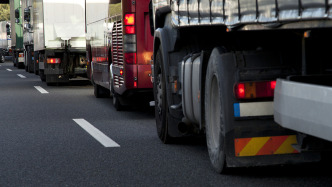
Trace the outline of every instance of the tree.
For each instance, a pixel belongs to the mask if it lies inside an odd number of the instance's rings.
[[[9,4],[0,4],[0,21],[9,21],[10,19],[10,8]]]

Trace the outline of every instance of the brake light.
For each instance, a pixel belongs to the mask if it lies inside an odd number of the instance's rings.
[[[123,70],[121,68],[120,70],[120,74],[122,77],[123,73]]]
[[[137,81],[134,81],[134,86],[136,89],[137,85]]]
[[[125,14],[124,19],[125,30],[125,34],[134,34],[136,33],[135,24],[136,23],[135,18],[135,14],[131,13],[127,14]]]
[[[126,26],[125,29],[125,34],[135,34],[136,33],[135,28],[135,26]]]
[[[124,55],[124,59],[127,64],[136,64],[136,53],[125,53]]]
[[[103,62],[107,61],[107,58],[105,57],[93,57],[93,61],[96,62]]]
[[[274,95],[274,90],[276,85],[276,81],[264,81],[260,82],[250,82],[240,83],[236,84],[235,89],[235,95],[237,99],[245,99],[264,98],[273,97]]]
[[[57,64],[61,63],[61,62],[60,58],[47,58],[47,63],[50,64]]]
[[[129,13],[131,14],[125,14],[124,19],[124,25],[135,25],[135,14]]]

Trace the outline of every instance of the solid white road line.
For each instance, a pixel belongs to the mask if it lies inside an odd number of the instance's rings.
[[[21,74],[16,74],[21,78],[27,78],[25,76]]]
[[[72,119],[87,132],[98,141],[105,147],[120,147],[120,145],[115,142],[99,130],[92,125],[87,121],[84,119]]]
[[[10,69],[5,69],[8,71],[13,71]]]
[[[44,94],[48,94],[49,92],[46,91],[46,90],[39,86],[34,86],[40,93]]]

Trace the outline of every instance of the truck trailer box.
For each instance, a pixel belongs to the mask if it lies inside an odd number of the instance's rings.
[[[74,78],[78,76],[86,76],[86,69],[85,50],[86,46],[85,33],[85,0],[35,0],[33,6],[33,26],[32,24],[34,35],[34,55],[38,64],[40,78],[48,84],[63,82],[68,82],[70,78]]]
[[[36,0],[34,4],[33,19],[35,23],[33,28],[34,34],[34,51],[49,49],[63,49],[66,41],[68,41],[72,49],[85,49],[86,44],[85,41],[85,0]]]

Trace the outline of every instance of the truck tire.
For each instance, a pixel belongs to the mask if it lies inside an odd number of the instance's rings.
[[[211,163],[214,169],[219,173],[224,173],[227,167],[226,160],[226,149],[227,145],[226,130],[230,124],[232,119],[231,112],[229,109],[229,104],[232,103],[232,97],[228,94],[233,92],[232,88],[230,91],[229,85],[232,85],[231,81],[234,75],[231,67],[236,65],[232,65],[232,63],[226,61],[222,58],[223,50],[222,48],[218,48],[213,50],[209,60],[207,70],[205,84],[205,110],[206,136],[207,146]]]
[[[109,97],[109,94],[110,96],[109,90],[108,90],[105,88],[95,83],[93,84],[94,86],[94,94],[96,98],[100,98]]]
[[[42,82],[45,82],[46,81],[46,77],[44,73],[44,70],[39,70],[39,75]]]
[[[5,57],[2,53],[0,56],[0,63],[4,63],[5,61]]]
[[[162,61],[162,53],[160,48],[159,48],[156,54],[156,58],[154,64],[154,77],[153,88],[155,104],[155,114],[157,133],[161,141],[166,144],[170,143],[171,139],[168,133],[168,119],[167,121],[168,113],[168,109],[166,91],[165,73],[162,67],[163,62]]]
[[[113,104],[116,110],[119,111],[123,110],[123,106],[120,101],[120,98],[121,96],[115,93],[113,95]]]

